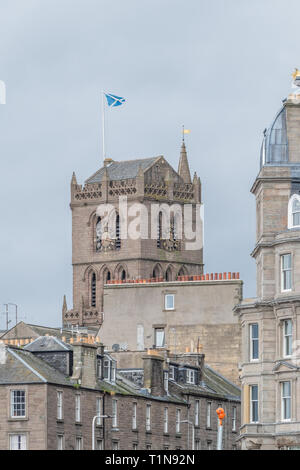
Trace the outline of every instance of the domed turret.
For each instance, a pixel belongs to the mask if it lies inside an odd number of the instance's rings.
[[[272,124],[268,129],[264,131],[264,137],[261,150],[261,166],[265,165],[272,164],[276,165],[285,164],[289,161],[288,148],[287,125],[286,107],[284,105],[277,114]]]

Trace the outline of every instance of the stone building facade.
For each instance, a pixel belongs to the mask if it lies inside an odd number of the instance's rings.
[[[261,167],[251,191],[256,196],[257,219],[256,244],[252,254],[256,262],[257,270],[257,299],[247,299],[235,309],[240,319],[242,330],[242,357],[241,361],[242,399],[242,413],[241,444],[243,449],[291,449],[300,447],[300,409],[298,405],[300,398],[299,372],[300,308],[300,146],[300,102],[295,95],[290,95],[283,105],[269,129],[265,133],[261,155]]]
[[[106,284],[104,288],[104,321],[97,335],[110,351],[117,348],[133,351],[142,351],[146,348],[166,347],[171,353],[205,351],[206,361],[210,366],[232,381],[238,384],[238,365],[240,361],[240,348],[241,328],[237,318],[233,315],[232,310],[242,299],[242,281],[238,279],[232,279],[233,275],[221,274],[208,277],[210,279],[167,282],[128,284]]]
[[[236,447],[236,429],[231,427],[233,418],[238,430],[240,415],[239,389],[211,370],[205,371],[202,356],[200,362],[172,358],[172,365],[157,350],[142,354],[142,379],[140,383],[130,378],[127,370],[116,370],[116,360],[105,353],[102,345],[86,340],[68,344],[55,337],[43,336],[22,348],[0,344],[0,400],[2,404],[0,412],[0,449],[26,450],[86,450],[94,448],[98,450],[174,450],[193,448],[216,449],[217,432],[215,408],[223,402],[228,414],[228,423],[224,437],[224,448],[229,449]],[[195,419],[195,438],[193,442],[189,421]],[[67,355],[72,368],[65,367]],[[171,366],[179,371],[171,376]],[[94,446],[92,427],[94,419]]]
[[[185,145],[183,141],[181,149],[178,172],[173,169],[163,156],[151,158],[117,162],[106,158],[103,167],[87,179],[84,186],[78,184],[74,173],[71,183],[72,239],[73,289],[73,308],[69,310],[64,302],[62,315],[64,325],[98,325],[102,324],[103,300],[103,286],[107,281],[144,278],[152,278],[174,280],[179,276],[188,275],[201,275],[203,271],[203,257],[202,246],[192,250],[187,250],[182,218],[176,216],[175,210],[171,211],[170,230],[166,233],[161,231],[162,220],[168,208],[175,205],[184,213],[184,206],[191,203],[192,215],[191,225],[195,226],[197,214],[201,200],[201,184],[196,172],[191,180]],[[130,223],[130,213],[136,204],[143,204],[147,211],[148,229],[143,222],[143,236],[137,240],[127,236],[127,225],[124,214],[129,214],[128,223]],[[115,209],[113,223],[115,231],[112,236],[104,226],[104,220],[97,212],[97,208],[104,204],[108,204]],[[153,207],[158,208],[157,218],[153,229],[152,216]],[[121,211],[120,197],[124,204]],[[182,230],[184,236],[180,239],[179,234]],[[158,209],[163,203],[166,209]],[[153,237],[152,229],[158,233]]]

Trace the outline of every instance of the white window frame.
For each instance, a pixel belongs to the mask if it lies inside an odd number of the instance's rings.
[[[148,404],[146,406],[146,431],[151,431],[151,406],[152,405]]]
[[[163,372],[164,376],[164,389],[166,392],[167,394],[168,392],[168,384],[169,376],[168,371],[165,371]]]
[[[103,411],[103,398],[101,397],[96,397],[96,415],[99,416],[96,421],[96,425],[98,426],[102,426],[103,422],[103,417],[102,419]]]
[[[80,436],[76,436],[75,447],[76,447],[76,451],[84,450],[83,449],[83,438]]]
[[[10,450],[27,450],[27,438],[26,434],[22,433],[15,433],[9,435],[9,446]],[[12,441],[14,441],[15,438],[17,441],[16,443]]]
[[[259,388],[257,384],[251,384],[250,387],[250,422],[253,423],[258,423],[259,421]],[[257,403],[257,420],[254,420],[253,411],[254,402],[255,403]],[[253,390],[255,386],[257,389],[257,400],[254,400],[253,397]]]
[[[169,367],[169,379],[173,381],[175,380],[175,366],[171,365]]]
[[[180,434],[181,428],[181,409],[177,408],[176,411],[176,434]]]
[[[288,205],[288,229],[290,229],[300,227],[300,225],[294,225],[293,216],[294,215],[293,208],[293,204],[295,200],[298,200],[300,203],[300,196],[296,194],[293,194],[290,199]]]
[[[101,439],[97,439],[96,444],[97,450],[103,450],[103,440]]]
[[[113,428],[117,428],[118,426],[118,400],[116,399],[112,399],[112,426]]]
[[[164,433],[167,434],[168,432],[168,407],[165,407],[164,410]]]
[[[280,255],[280,260],[281,280],[281,292],[290,292],[292,289],[293,282],[292,281],[292,253],[284,253]],[[290,287],[285,288],[285,274],[286,272],[290,272],[290,283],[291,281]],[[286,257],[289,256],[290,258],[290,267],[288,268],[283,268],[284,260],[285,256]]]
[[[189,384],[195,384],[195,370],[193,369],[187,369],[186,372],[186,382]]]
[[[64,450],[64,435],[60,434],[58,434],[57,437],[57,450]]]
[[[80,394],[76,394],[75,397],[75,422],[81,422],[81,396]]]
[[[236,432],[237,428],[236,423],[237,425],[237,408],[238,407],[234,406],[232,408],[232,431],[235,432]]]
[[[135,430],[137,429],[137,404],[135,401],[133,404],[132,424],[132,429]]]
[[[103,367],[103,379],[106,381],[110,381],[111,373],[111,360],[109,358],[105,357],[104,356]],[[105,377],[105,373],[107,370],[107,377]]]
[[[26,390],[24,389],[12,389],[14,390],[10,390],[10,417],[13,419],[21,419],[26,418],[26,405],[27,407],[26,400]],[[14,395],[19,393],[22,392],[24,400],[19,400],[16,398],[21,398]],[[22,410],[24,412],[21,414],[15,414],[15,412],[18,412]],[[21,405],[22,408],[20,408],[18,405]]]
[[[251,323],[249,326],[250,330],[250,361],[253,362],[258,361],[259,359],[259,325],[256,321],[255,323]],[[254,341],[257,342],[258,348],[257,346],[258,353],[258,357],[256,358],[253,357],[254,353],[253,343]],[[255,339],[253,336],[253,327],[255,326],[257,325],[258,336]]]
[[[165,346],[165,329],[163,328],[155,328],[154,332],[155,336],[155,347],[158,348],[164,348]],[[157,333],[163,332],[163,340],[162,342],[158,342],[157,339]]]
[[[57,420],[63,420],[63,392],[61,391],[57,391]]]
[[[194,419],[195,417],[194,424],[195,426],[199,426],[199,420],[200,404],[200,400],[195,400],[195,408],[194,412],[195,414]]]
[[[283,356],[286,358],[288,358],[292,356],[292,351],[293,331],[293,323],[291,319],[287,319],[283,320]],[[286,333],[286,326],[289,325],[291,326],[291,333],[289,334]],[[288,351],[288,344],[290,347],[290,351]]]
[[[292,381],[289,380],[281,382],[281,420],[284,422],[289,422],[291,421],[292,411]],[[290,416],[286,418],[285,413],[286,407],[285,405],[288,400],[289,402]],[[284,386],[285,384],[289,384],[289,393],[288,395],[284,395]]]
[[[165,310],[174,310],[175,308],[175,295],[173,294],[165,294]],[[172,299],[172,306],[170,307],[168,307],[168,300],[169,298]]]
[[[212,402],[207,402],[207,411],[206,422],[206,426],[207,428],[211,428],[211,414]]]
[[[119,450],[119,441],[113,441],[112,444],[112,450]]]

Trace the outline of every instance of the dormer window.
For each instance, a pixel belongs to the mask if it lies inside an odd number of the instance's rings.
[[[175,367],[171,365],[169,367],[169,379],[171,380],[175,380]]]
[[[107,356],[105,356],[103,363],[103,379],[110,382],[114,383],[116,379],[116,362],[111,358]]]
[[[191,369],[187,369],[186,372],[186,382],[189,384],[195,384],[195,370]]]
[[[296,194],[293,194],[289,201],[288,208],[288,227],[289,229],[294,228],[300,228],[300,195]]]

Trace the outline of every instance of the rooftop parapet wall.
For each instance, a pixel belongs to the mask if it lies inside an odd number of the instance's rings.
[[[162,278],[137,279],[113,280],[107,281],[107,285],[130,284],[139,284],[160,283],[164,283],[168,282],[169,283],[199,281],[223,281],[240,280],[240,272],[224,272],[222,273],[212,273],[208,274],[198,275],[188,276],[190,275],[182,276],[178,276],[176,281],[167,281]]]
[[[96,201],[101,202],[109,200],[114,200],[121,196],[126,196],[135,199],[142,196],[149,199],[158,200],[170,200],[181,202],[194,202],[194,185],[169,182],[165,183],[159,183],[155,182],[151,183],[143,183],[142,187],[137,178],[117,181],[109,181],[102,183],[90,183],[83,186],[77,184],[72,186],[71,197],[71,203],[76,203]]]

